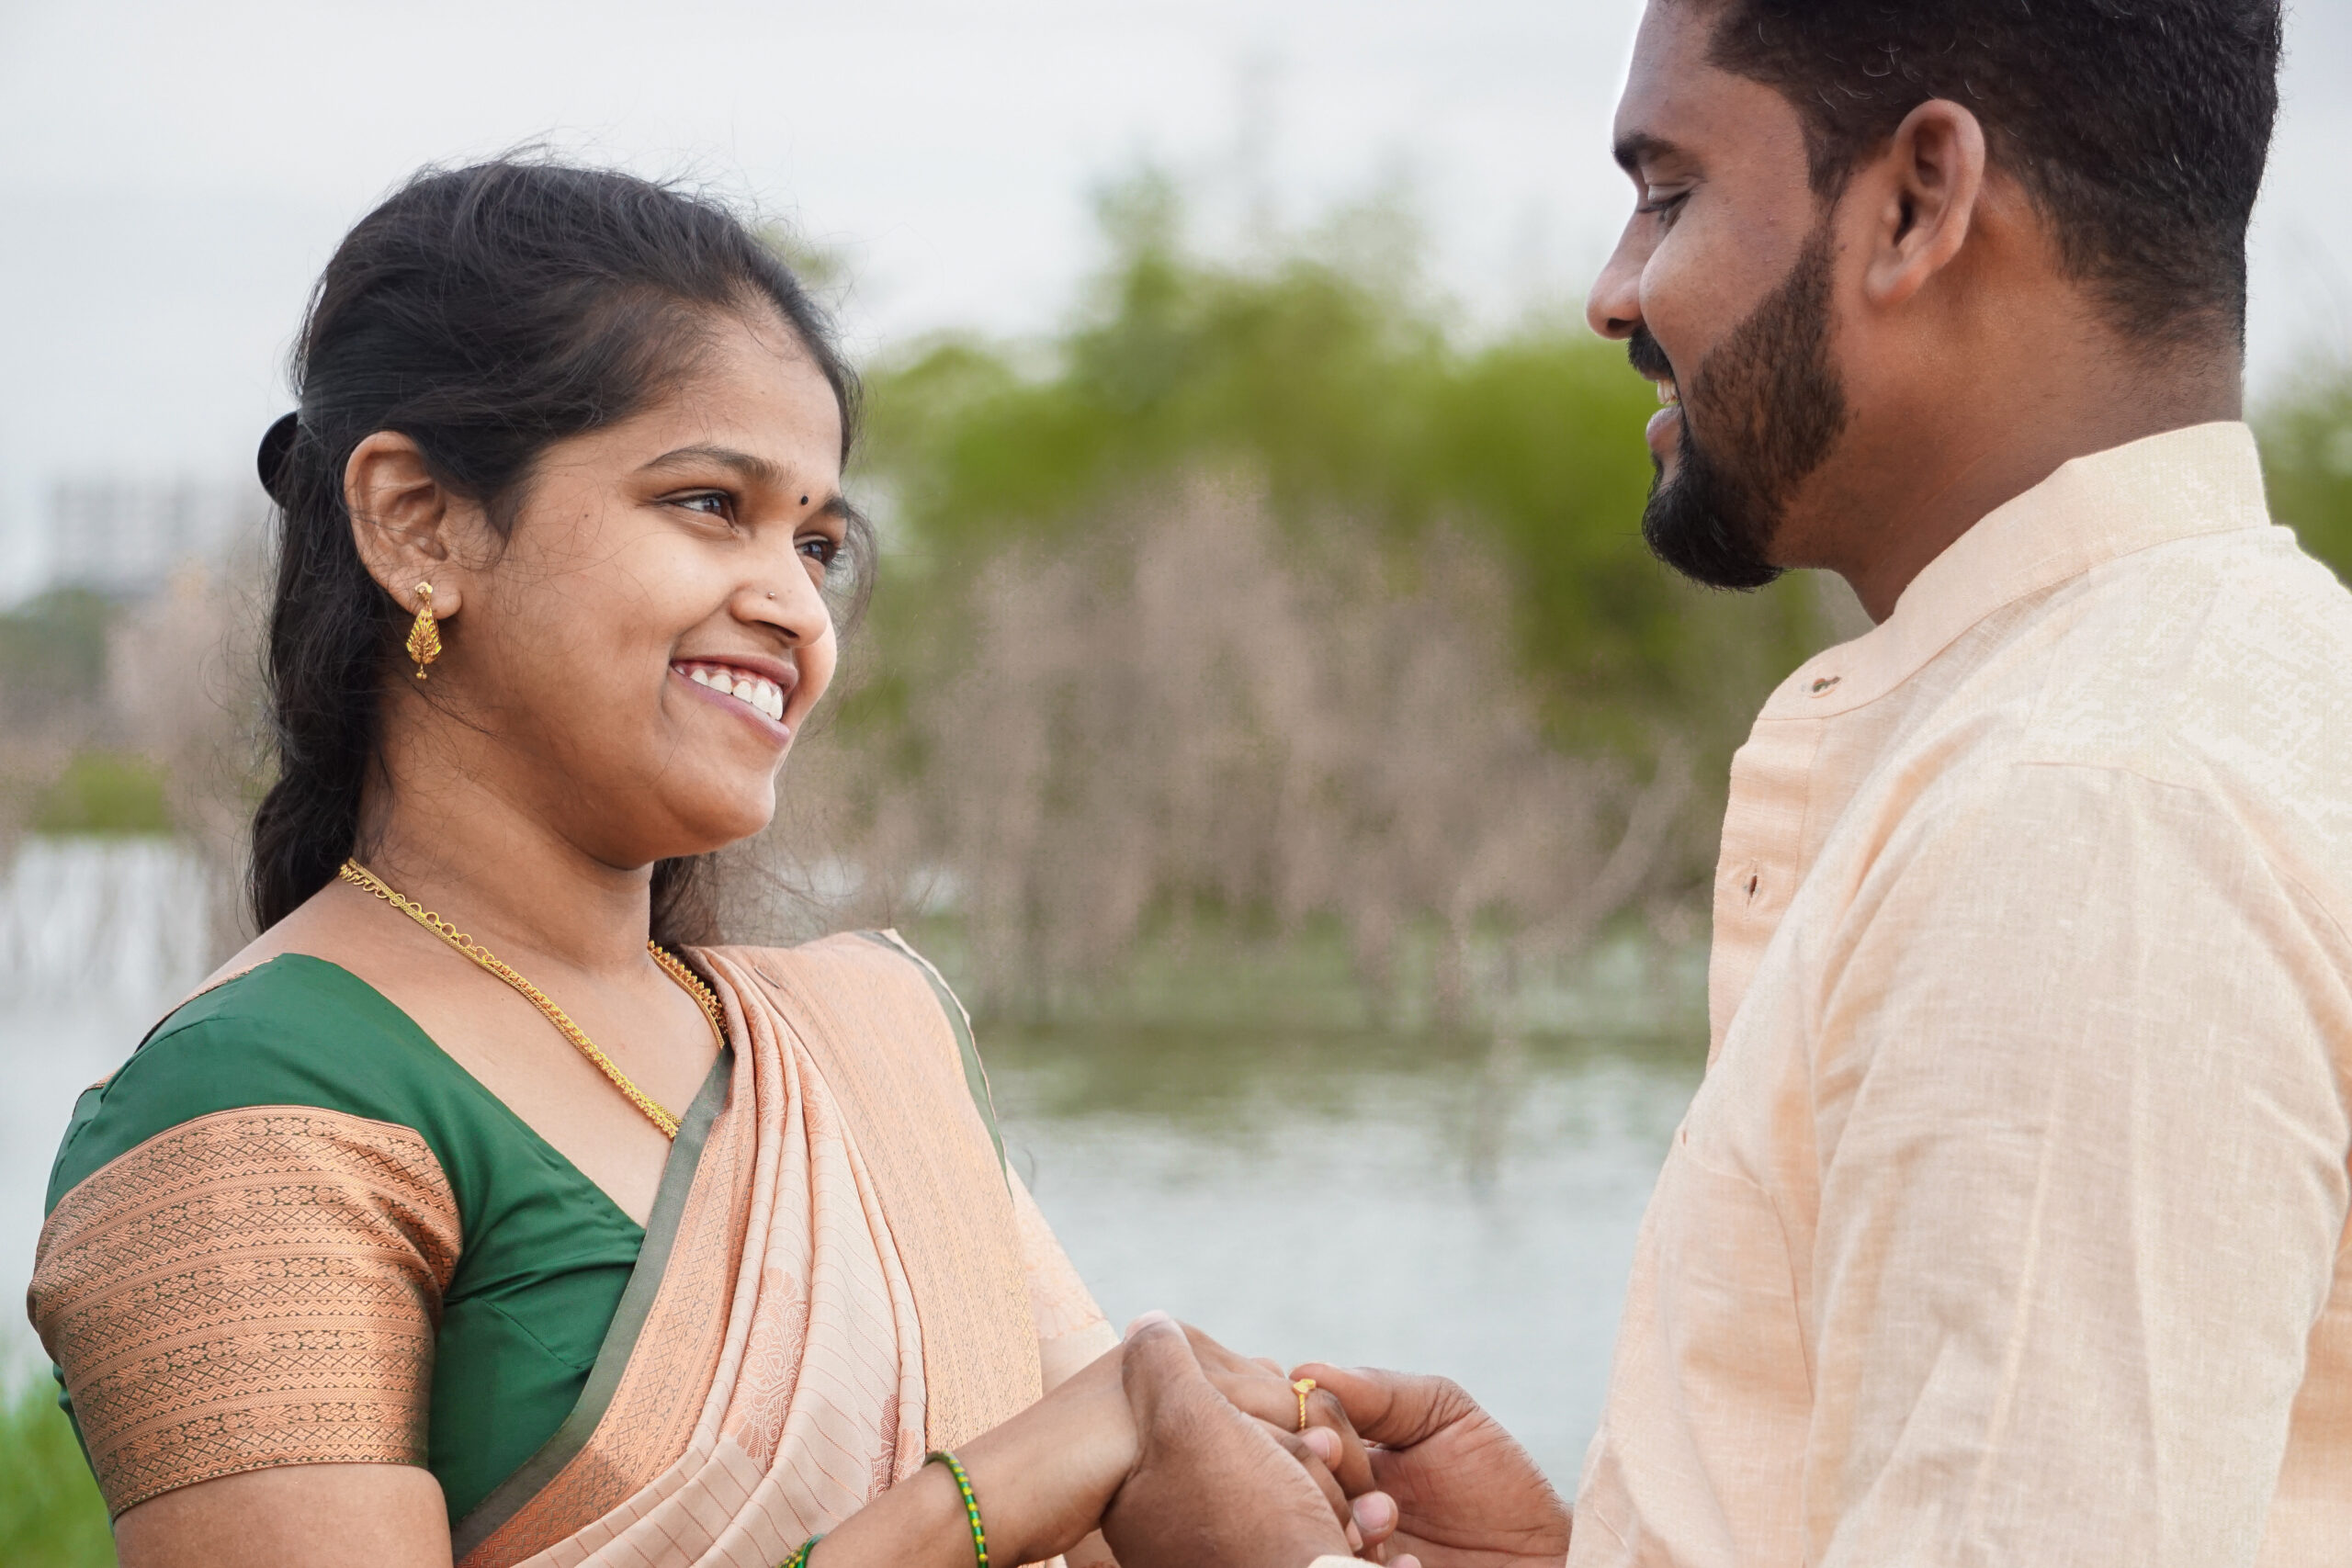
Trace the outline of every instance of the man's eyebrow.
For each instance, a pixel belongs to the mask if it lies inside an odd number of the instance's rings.
[[[1628,174],[1634,174],[1643,163],[1679,155],[1683,151],[1677,144],[1647,132],[1636,131],[1619,139],[1612,148],[1615,162]]]
[[[684,467],[700,461],[723,466],[752,483],[781,488],[787,482],[783,469],[768,459],[732,448],[706,445],[697,445],[675,449],[644,463],[639,471],[645,472],[661,468]]]

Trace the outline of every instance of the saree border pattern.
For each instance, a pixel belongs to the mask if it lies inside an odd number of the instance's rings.
[[[165,1491],[261,1467],[312,1462],[424,1463],[435,1330],[461,1244],[458,1209],[441,1165],[420,1135],[405,1127],[312,1108],[272,1105],[208,1113],[158,1134],[115,1158],[66,1193],[43,1227],[27,1304],[44,1346],[61,1369],[110,1517]]]
[[[915,1469],[927,1448],[968,1438],[1022,1410],[1041,1393],[1037,1334],[1022,1264],[1020,1224],[993,1137],[967,1082],[966,1054],[928,969],[888,940],[843,934],[795,949],[708,949],[695,953],[725,1008],[733,1058],[699,1153],[682,1143],[666,1170],[655,1225],[579,1410],[537,1458],[458,1529],[460,1568],[695,1565],[766,1568]]]
[[[725,1290],[722,1251],[706,1245],[680,1258],[677,1247],[715,1122],[729,1096],[736,1057],[731,1046],[720,1055],[679,1126],[647,1224],[644,1247],[578,1403],[547,1443],[453,1527],[453,1560],[463,1563],[530,1504],[555,1484],[596,1434],[620,1387],[624,1373],[637,1355],[674,1259],[684,1287]],[[680,1401],[677,1420],[669,1431],[657,1423],[637,1422],[637,1453],[597,1466],[594,1476],[573,1475],[564,1483],[577,1493],[612,1487],[615,1478],[667,1462],[666,1448],[684,1448],[701,1412],[691,1401]],[[695,1374],[716,1360],[716,1335],[707,1345],[668,1336],[667,1350],[680,1364],[664,1369],[657,1382]],[[702,1190],[707,1205],[713,1189],[732,1190],[723,1176]]]

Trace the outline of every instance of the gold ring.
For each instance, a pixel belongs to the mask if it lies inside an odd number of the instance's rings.
[[[1308,1427],[1308,1395],[1317,1388],[1316,1380],[1309,1378],[1300,1378],[1293,1382],[1291,1386],[1297,1398],[1298,1415],[1297,1430],[1303,1433]]]

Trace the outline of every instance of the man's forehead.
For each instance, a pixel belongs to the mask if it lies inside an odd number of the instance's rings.
[[[1728,137],[1750,137],[1758,129],[1758,112],[1787,106],[1775,90],[1722,69],[1710,58],[1717,8],[1701,0],[1650,0],[1642,19],[1613,125],[1616,157],[1625,167],[1675,154],[1694,154]]]
[[[1687,119],[1704,95],[1709,79],[1725,75],[1708,62],[1708,43],[1712,31],[1707,8],[1686,0],[1649,0],[1637,30],[1625,86],[1618,107],[1615,130],[1621,139],[1638,135],[1671,139],[1670,126],[1676,119]]]

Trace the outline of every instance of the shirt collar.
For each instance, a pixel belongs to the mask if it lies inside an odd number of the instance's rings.
[[[2070,460],[2038,485],[1999,506],[1956,539],[1906,586],[1889,618],[1861,637],[1815,656],[1781,685],[1764,705],[1763,717],[1824,717],[1860,707],[1897,687],[1983,619],[2009,604],[2132,553],[2175,540],[2269,525],[2257,447],[2251,432],[2242,422],[2219,422],[2182,428]]]

